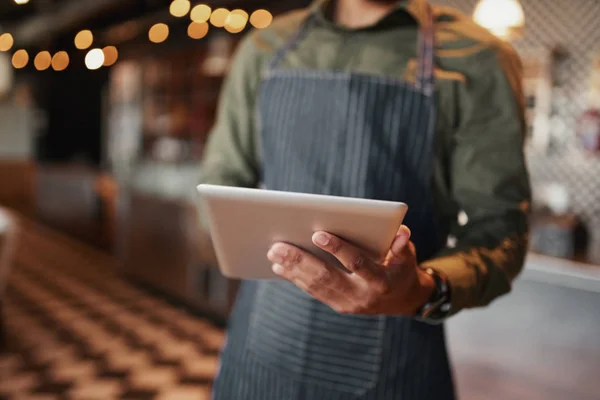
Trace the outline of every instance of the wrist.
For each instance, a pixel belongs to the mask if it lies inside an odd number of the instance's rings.
[[[451,309],[451,297],[449,284],[445,275],[430,268],[423,269],[420,269],[423,275],[428,275],[431,280],[426,284],[431,284],[433,281],[433,288],[430,292],[430,296],[421,306],[414,315],[417,318],[435,324],[443,322],[449,314]]]
[[[436,290],[436,283],[434,277],[430,274],[429,274],[423,269],[417,266],[417,282],[414,294],[412,297],[414,300],[413,315],[417,314],[431,299],[434,295]]]

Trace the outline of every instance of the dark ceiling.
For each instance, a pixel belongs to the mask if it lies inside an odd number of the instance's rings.
[[[144,33],[147,26],[168,16],[168,8],[171,0],[30,0],[26,5],[18,5],[12,0],[0,0],[0,32],[10,32],[15,37],[15,45],[21,47],[40,47],[49,48],[62,47],[64,41],[72,41],[74,35],[81,29],[90,29],[100,35],[114,33],[117,28],[128,25],[133,36]],[[192,6],[205,2],[212,7],[241,8],[248,10],[265,8],[275,13],[279,11],[306,6],[311,0],[216,0],[210,1],[192,0]],[[137,25],[138,29],[130,29]]]

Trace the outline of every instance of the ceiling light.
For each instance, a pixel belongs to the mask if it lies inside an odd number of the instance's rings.
[[[480,0],[474,11],[473,18],[477,23],[486,28],[499,37],[506,39],[513,39],[521,35],[525,24],[525,18],[523,9],[518,0]]]

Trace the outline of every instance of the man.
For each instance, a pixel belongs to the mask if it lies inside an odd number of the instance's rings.
[[[411,209],[385,260],[372,260],[359,249],[325,232],[316,232],[312,241],[338,258],[352,273],[345,273],[288,244],[276,243],[267,253],[275,272],[285,279],[280,282],[245,282],[231,317],[227,342],[215,388],[215,399],[281,400],[357,399],[449,400],[455,397],[441,322],[463,309],[484,306],[510,290],[512,281],[522,268],[527,242],[527,219],[530,191],[523,153],[524,120],[519,59],[509,47],[453,10],[433,9],[423,0],[393,1],[374,0],[322,0],[307,10],[293,12],[276,20],[270,28],[250,34],[241,45],[224,87],[217,122],[208,144],[203,167],[205,183],[252,187],[263,184],[270,189],[389,200],[406,202]],[[461,209],[469,217],[466,225],[456,223]],[[445,245],[450,234],[457,239],[454,248]]]

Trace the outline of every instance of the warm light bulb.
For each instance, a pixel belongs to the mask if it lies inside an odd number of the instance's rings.
[[[161,23],[157,23],[150,28],[149,33],[149,39],[154,43],[159,43],[164,42],[168,38],[169,34],[169,28],[167,24]]]
[[[507,39],[516,34],[525,24],[525,18],[523,9],[518,0],[480,0],[474,11],[473,18],[478,24],[486,28],[496,35],[502,38]]]
[[[56,71],[61,71],[65,70],[68,66],[70,61],[68,54],[64,51],[59,51],[53,56],[51,64],[52,64],[52,68]]]
[[[28,0],[14,0],[16,4],[21,5],[27,4],[30,1]]]
[[[51,54],[47,51],[43,51],[39,53],[35,57],[34,61],[34,65],[37,70],[41,71],[45,70],[49,68],[51,64],[52,58]]]
[[[213,26],[221,28],[225,26],[226,21],[230,13],[227,9],[224,8],[220,8],[213,11],[211,17],[210,16],[210,21]]]
[[[9,51],[12,47],[14,44],[14,40],[13,36],[9,33],[5,33],[1,35],[0,36],[0,51]]]
[[[107,67],[112,65],[115,64],[118,58],[118,51],[116,47],[114,46],[107,46],[102,49],[102,50],[104,54],[104,61],[103,65]]]
[[[86,55],[85,60],[85,64],[88,69],[93,70],[97,70],[103,65],[104,61],[104,52],[100,49],[96,48],[89,51]]]
[[[176,17],[182,17],[186,15],[187,15],[190,10],[191,5],[189,0],[173,0],[170,6],[170,14]]]
[[[20,49],[22,50],[17,50],[13,55],[12,59],[12,63],[14,68],[19,69],[23,68],[28,64],[29,60],[29,56],[26,50]]]
[[[200,23],[201,22],[206,22],[210,20],[212,10],[210,6],[203,4],[202,4],[195,6],[191,11],[190,16],[192,21]]]
[[[188,31],[187,31],[189,36],[194,39],[199,39],[203,38],[207,35],[209,30],[209,26],[207,22],[200,22],[200,23],[192,21],[188,27]]]
[[[250,17],[250,21],[253,26],[258,29],[263,29],[267,27],[271,24],[273,20],[273,16],[269,11],[262,9],[254,11]]]
[[[89,30],[81,30],[76,36],[74,42],[77,49],[83,50],[88,48],[92,45],[93,41],[93,35],[91,31]]]

